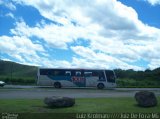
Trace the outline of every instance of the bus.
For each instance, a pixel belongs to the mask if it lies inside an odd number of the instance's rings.
[[[113,88],[116,87],[116,77],[114,71],[110,70],[98,69],[68,69],[50,68],[40,68],[38,69],[37,78],[37,85],[42,86],[54,86],[55,88],[68,87],[96,87],[99,89],[109,88]]]

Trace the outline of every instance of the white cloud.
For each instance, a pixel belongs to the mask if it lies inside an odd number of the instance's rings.
[[[158,67],[160,63],[160,59],[151,59],[151,61],[149,62],[151,62],[148,67],[151,69],[153,69],[157,68],[157,65]]]
[[[15,19],[14,15],[10,12],[11,13],[8,13],[4,16],[11,17],[13,19]]]
[[[76,64],[80,66],[81,67],[87,67],[91,68],[89,67],[96,68],[105,68],[112,69],[116,68],[131,69],[142,70],[142,68],[137,66],[128,65],[128,64],[123,62],[123,61],[120,60],[122,59],[117,59],[117,58],[110,55],[108,55],[104,53],[94,51],[89,48],[81,46],[77,46],[75,47],[71,47],[73,51],[77,54],[83,58],[74,58],[73,60],[75,63]]]
[[[4,1],[0,0],[0,5],[3,5],[9,9],[13,11],[16,10],[16,6],[11,2],[7,1]]]
[[[39,0],[12,0],[19,4],[24,5],[29,5],[35,7],[40,13],[44,17],[52,21],[59,23],[60,25],[52,23],[47,24],[45,21],[42,22],[33,27],[28,26],[23,20],[18,22],[16,22],[16,26],[11,31],[12,34],[19,37],[24,37],[31,38],[34,36],[44,41],[53,48],[68,49],[69,46],[80,38],[86,39],[90,43],[87,47],[79,46],[72,46],[71,49],[81,58],[72,57],[72,62],[64,61],[59,61],[55,60],[55,66],[61,66],[61,64],[67,64],[64,66],[81,66],[106,67],[111,68],[115,67],[141,69],[140,67],[136,66],[129,65],[129,63],[133,63],[141,59],[150,62],[149,67],[155,67],[154,61],[160,56],[158,44],[160,39],[160,29],[153,27],[149,26],[138,19],[138,15],[136,11],[132,8],[124,5],[120,2],[116,0],[92,0],[92,2],[89,0],[47,0],[43,1]],[[51,62],[47,59],[43,59],[51,66],[53,66]],[[15,45],[10,44],[12,49]],[[156,63],[157,67],[160,66],[160,64]],[[18,58],[21,59],[21,57]]]
[[[29,39],[25,37],[14,36],[12,37],[4,36],[0,36],[0,52],[1,50],[4,54],[5,53],[19,61],[23,63],[24,62],[38,62],[36,63],[40,62],[40,58],[37,53],[38,52],[45,52],[45,51],[41,45],[37,44],[33,44],[30,39]]]
[[[67,49],[68,47],[68,45],[66,44],[72,43],[78,39],[79,38],[88,38],[94,34],[96,32],[91,29],[95,28],[98,28],[98,26],[94,25],[86,26],[88,27],[75,26],[71,23],[64,26],[60,26],[56,24],[52,23],[48,24],[45,23],[41,24],[41,23],[34,27],[29,27],[22,19],[20,22],[16,22],[16,27],[13,29],[11,29],[11,33],[15,35],[22,36],[30,37],[35,36],[38,38],[43,40],[51,46],[51,47],[56,48],[63,49]]]
[[[67,48],[67,44],[66,43],[74,41],[72,39],[72,35],[67,33],[72,33],[70,31],[68,32],[68,30],[66,27],[61,27],[54,24],[51,24],[47,25],[47,24],[43,26],[30,27],[24,22],[19,22],[16,24],[16,28],[11,30],[11,31],[14,35],[25,36],[30,37],[35,36],[40,39],[43,39],[45,41],[51,46],[55,48],[67,49],[65,48]]]
[[[11,3],[7,3],[6,6],[7,7],[11,10],[16,10],[16,6],[12,3],[10,2]]]
[[[143,0],[148,2],[152,5],[160,5],[160,0]]]

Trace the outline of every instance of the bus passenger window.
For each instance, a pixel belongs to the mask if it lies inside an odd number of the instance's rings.
[[[84,72],[84,76],[87,77],[91,77],[92,76],[92,72]]]
[[[97,71],[93,71],[95,72],[92,72],[92,76],[99,76],[99,73]]]
[[[76,74],[76,76],[81,76],[81,72],[79,71],[77,71]]]
[[[65,74],[65,76],[71,76],[71,71],[66,71]]]

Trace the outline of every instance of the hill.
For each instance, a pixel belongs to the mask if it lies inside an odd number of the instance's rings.
[[[35,66],[30,66],[17,63],[9,61],[6,61],[0,60],[0,80],[2,80],[8,83],[31,83],[35,82],[36,77],[37,67]]]

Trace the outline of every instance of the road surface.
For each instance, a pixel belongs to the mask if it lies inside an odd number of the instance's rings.
[[[135,93],[142,90],[146,90],[154,92],[157,95],[155,96],[160,96],[160,88],[119,88],[104,90],[99,90],[95,88],[68,88],[56,89],[52,87],[47,87],[29,86],[11,85],[6,85],[5,87],[1,88],[0,89],[0,99],[43,99],[48,96],[65,96],[77,98],[90,98],[107,97],[134,97]]]

